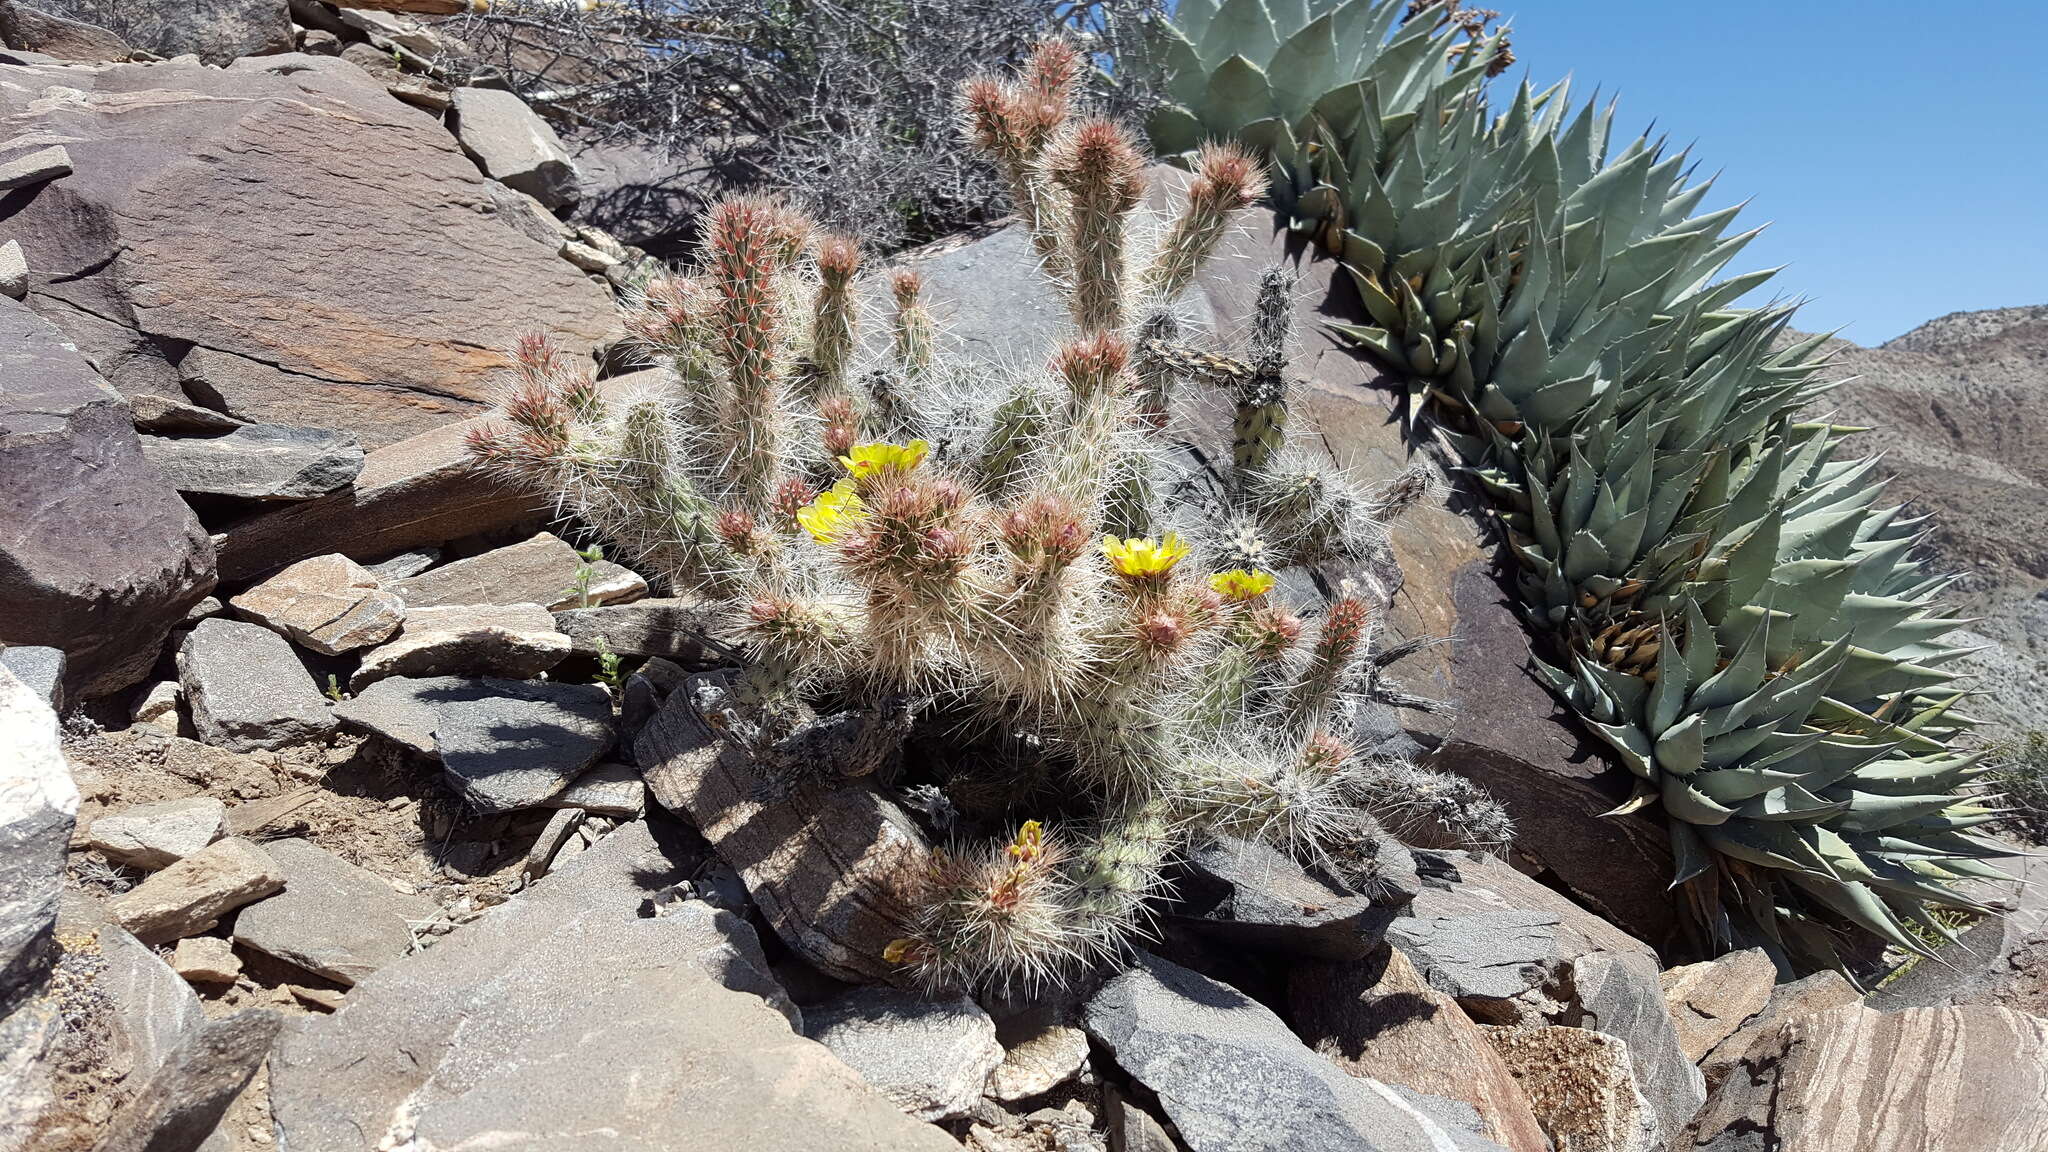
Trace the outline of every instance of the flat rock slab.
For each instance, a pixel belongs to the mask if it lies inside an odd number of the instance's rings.
[[[590,565],[594,570],[587,587],[579,587],[579,568],[587,564],[575,549],[555,535],[543,532],[525,541],[468,558],[394,582],[390,586],[410,608],[442,606],[536,603],[552,610],[580,605],[586,595],[592,605],[644,596],[648,586],[642,578],[620,566],[603,560]]]
[[[1090,1046],[1087,1035],[1081,1028],[1060,1021],[1054,1014],[1042,1010],[1028,1012],[996,1022],[997,1037],[1003,1048],[1002,1061],[988,1077],[986,1095],[1007,1105],[1043,1095],[1075,1078],[1087,1066]]]
[[[43,187],[7,221],[8,233],[38,258],[40,285],[33,298],[86,355],[102,363],[125,360],[117,388],[174,395],[182,390],[244,420],[349,430],[372,449],[483,412],[520,331],[543,324],[581,358],[618,327],[610,293],[543,246],[496,219],[490,183],[439,121],[392,99],[383,82],[341,59],[297,54],[240,59],[223,69],[185,60],[87,69],[43,65],[12,69],[0,91],[0,116],[16,134],[63,141],[79,174]],[[338,549],[332,537],[272,565]],[[54,86],[77,94],[53,103],[41,95]]]
[[[1401,951],[1385,946],[1360,962],[1296,963],[1288,974],[1289,1019],[1297,1035],[1347,1073],[1470,1104],[1480,1116],[1489,1137],[1513,1152],[1549,1152],[1549,1144],[1529,1099],[1480,1026],[1467,1017],[1450,996],[1426,983]]]
[[[620,656],[667,658],[685,667],[702,667],[721,662],[716,643],[732,644],[736,639],[730,630],[730,615],[693,598],[646,598],[629,603],[566,609],[555,613],[555,626],[569,637],[576,651],[594,655],[601,646]]]
[[[264,848],[284,878],[284,891],[244,910],[235,920],[234,942],[346,985],[354,985],[371,972],[410,953],[414,937],[412,927],[436,919],[441,909],[431,899],[399,893],[377,876],[305,840],[289,839],[269,842]]]
[[[167,434],[187,433],[194,434],[227,433],[244,426],[246,422],[226,414],[179,399],[151,393],[137,393],[128,397],[135,427],[140,431]]]
[[[639,769],[630,765],[615,763],[601,763],[575,779],[568,788],[547,802],[550,807],[579,808],[593,814],[613,816],[635,816],[645,810],[647,791]]]
[[[459,140],[484,172],[516,190],[532,195],[550,210],[564,207],[578,199],[580,175],[565,146],[550,126],[515,94],[502,90],[465,87],[456,89],[453,98]]]
[[[2006,1009],[1983,1006],[1877,1011],[1856,1005],[1803,1014],[1774,1026],[1753,1044],[1736,1072],[1725,1079],[1699,1122],[1696,1147],[1709,1152],[1742,1152],[1761,1147],[1813,1152],[1971,1152],[1994,1149],[2036,1152],[2048,1147],[2048,1020]]]
[[[0,666],[33,692],[54,710],[62,711],[66,703],[64,691],[67,657],[61,649],[46,646],[19,645],[0,648]]]
[[[1136,966],[1109,981],[1087,1004],[1084,1025],[1091,1036],[1108,1048],[1126,1071],[1154,1092],[1191,1152],[1246,1152],[1250,1150],[1357,1149],[1379,1152],[1442,1152],[1446,1149],[1499,1149],[1497,1144],[1468,1132],[1448,1129],[1431,1114],[1451,1102],[1437,1100],[1427,1112],[1403,1093],[1377,1081],[1349,1075],[1307,1047],[1268,1009],[1230,987],[1153,956],[1139,952]]]
[[[702,859],[641,823],[627,825],[556,872],[423,953],[389,965],[359,984],[333,1016],[309,1018],[285,1035],[270,1063],[271,1102],[281,1145],[299,1152],[362,1152],[366,1132],[402,1148],[496,1147],[579,1152],[601,1131],[603,1146],[625,1152],[731,1149],[753,1152],[957,1152],[958,1145],[940,1130],[905,1116],[824,1048],[800,1035],[751,929],[742,920],[694,900],[657,919],[641,915],[654,891],[687,877]]]
[[[1005,1057],[993,1021],[975,1001],[964,995],[931,1000],[918,993],[882,987],[864,987],[805,1010],[806,1035],[819,1042],[912,1117],[934,1122],[967,1116],[980,1101],[985,1083]]]
[[[324,654],[336,655],[380,643],[398,630],[405,613],[403,602],[394,594],[383,589],[378,578],[343,555],[331,554],[298,562],[228,601],[230,606],[245,619],[268,626],[305,647]]]
[[[284,639],[270,629],[251,623],[215,617],[203,620],[190,632],[176,656],[179,674],[195,729],[204,742],[237,752],[273,749],[323,738],[335,728],[336,720],[312,679]]]
[[[259,846],[243,838],[224,839],[158,872],[107,904],[108,916],[145,943],[155,946],[210,930],[224,914],[283,890],[283,874]]]
[[[189,983],[211,985],[231,985],[241,975],[242,963],[235,954],[230,941],[215,936],[194,936],[178,941],[171,960],[172,969]]]
[[[1711,961],[1682,966],[1664,972],[1659,979],[1667,1006],[1677,1028],[1680,1047],[1695,1064],[1703,1061],[1711,1050],[1770,1004],[1777,975],[1776,966],[1761,949],[1750,949],[1728,954]]]
[[[18,241],[10,240],[0,246],[0,294],[20,301],[27,295],[30,285],[30,270]]]
[[[1310,872],[1283,853],[1260,843],[1218,838],[1200,844],[1186,853],[1187,878],[1178,887],[1174,917],[1208,936],[1263,950],[1329,960],[1358,960],[1380,945],[1385,927],[1395,916],[1396,893],[1378,901],[1345,888],[1328,876]],[[1405,903],[1407,893],[1399,893],[1399,902]]]
[[[366,654],[350,685],[356,691],[388,677],[482,676],[527,679],[543,673],[571,654],[570,640],[555,629],[553,616],[539,604],[522,604],[416,607],[406,611],[404,627],[396,639]]]
[[[52,146],[34,150],[0,162],[0,192],[33,186],[70,175],[74,170],[69,153],[63,146]]]
[[[614,736],[609,693],[600,685],[524,680],[396,677],[380,681],[336,708],[337,717],[350,727],[373,732],[442,761],[450,784],[484,811],[505,811],[540,806],[555,797],[609,748]]]
[[[1626,1043],[1605,1034],[1577,1028],[1551,1026],[1538,1028],[1490,1027],[1483,1029],[1497,1054],[1517,1080],[1545,1132],[1559,1149],[1583,1149],[1593,1152],[1660,1152],[1668,1147],[1656,1111],[1638,1089]]]
[[[1571,968],[1580,1018],[1572,1022],[1623,1040],[1627,1045],[1637,1085],[1658,1113],[1661,1129],[1668,1136],[1682,1132],[1707,1100],[1703,1076],[1681,1045],[1677,1028],[1665,1004],[1655,961],[1635,954],[1597,953],[1575,959]]]
[[[1828,971],[1774,987],[1765,1008],[1740,1028],[1714,1047],[1699,1064],[1710,1094],[1744,1059],[1752,1043],[1772,1035],[1778,1024],[1805,1014],[1863,1003],[1862,994],[1839,973]]]
[[[148,870],[162,869],[205,848],[225,834],[225,804],[209,795],[133,806],[99,816],[87,829],[87,844],[117,862]]]
[[[163,1065],[128,1098],[108,1123],[111,1135],[95,1152],[158,1152],[162,1149],[195,1148],[208,1139],[269,1052],[282,1023],[280,1015],[264,1009],[247,1009],[231,1016],[203,1022],[168,1056]]]
[[[141,438],[143,455],[177,491],[191,495],[227,496],[258,500],[304,500],[351,485],[363,467],[364,453],[354,433],[325,429],[258,424],[241,427],[222,435],[173,437],[150,435]]]
[[[38,983],[55,958],[53,938],[64,881],[68,847],[81,798],[61,749],[57,719],[50,706],[5,669],[0,667],[0,784],[0,1016],[11,1009],[18,998]]]

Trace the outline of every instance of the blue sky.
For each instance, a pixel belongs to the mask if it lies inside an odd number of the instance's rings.
[[[1788,265],[1767,290],[1811,300],[1794,323],[1807,331],[1845,327],[1844,336],[1861,344],[1879,344],[1945,312],[2048,303],[2048,76],[2041,45],[2045,0],[1987,0],[1956,4],[1889,0],[1481,0],[1512,20],[1520,75],[1540,84],[1571,74],[1576,93],[1619,93],[1618,130],[1640,131],[1652,121],[1678,145],[1691,144],[1704,172],[1722,172],[1709,207],[1751,199],[1741,220],[1772,225],[1740,258],[1739,268]]]

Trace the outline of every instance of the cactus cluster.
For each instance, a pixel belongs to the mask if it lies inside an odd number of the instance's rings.
[[[1626,810],[1661,809],[1677,863],[1673,881],[1714,947],[1763,945],[1787,967],[1836,965],[1844,925],[1919,952],[1912,925],[1948,936],[1929,906],[1976,908],[1954,882],[2002,875],[1986,861],[2006,852],[1973,829],[1998,815],[1975,782],[1984,769],[1957,741],[1967,731],[1938,596],[1944,585],[1913,558],[1925,524],[1883,501],[1873,460],[1837,458],[1849,429],[1798,415],[1826,391],[1821,339],[1788,336],[1791,306],[1735,307],[1771,273],[1723,274],[1753,233],[1732,231],[1736,209],[1700,212],[1709,182],[1693,182],[1690,159],[1647,137],[1617,143],[1612,105],[1574,107],[1566,86],[1495,93],[1486,81],[1508,61],[1506,32],[1448,0],[1182,0],[1153,53],[1173,102],[1150,126],[1163,151],[1231,138],[1271,155],[1281,208],[1351,275],[1372,322],[1341,329],[1406,384],[1410,424],[1452,448],[1497,507],[1530,624],[1547,638],[1542,674],[1638,780]]]
[[[1147,165],[1124,128],[1069,108],[1082,57],[1065,43],[1045,43],[1018,77],[975,79],[960,96],[965,132],[1007,179],[1024,228],[1072,320],[1042,364],[1024,371],[951,359],[914,270],[887,270],[885,309],[862,291],[861,246],[766,200],[728,200],[708,214],[698,270],[653,284],[628,326],[664,373],[658,389],[611,397],[536,337],[520,351],[521,378],[498,423],[472,437],[472,455],[510,478],[546,491],[623,553],[670,581],[729,606],[749,654],[731,692],[772,737],[810,708],[909,710],[948,747],[888,783],[955,842],[906,879],[920,912],[888,954],[932,983],[1046,981],[1111,953],[1139,928],[1170,852],[1193,835],[1256,837],[1310,860],[1337,859],[1368,841],[1367,784],[1387,769],[1348,744],[1358,699],[1387,657],[1372,645],[1377,606],[1369,588],[1345,589],[1323,612],[1284,601],[1273,568],[1365,558],[1418,480],[1370,495],[1286,444],[1284,368],[1291,279],[1269,275],[1242,359],[1190,347],[1174,309],[1239,213],[1264,195],[1262,166],[1233,145],[1203,148],[1169,210],[1145,208]],[[1195,505],[1167,435],[1174,392],[1202,380],[1234,393],[1239,449],[1221,500]]]

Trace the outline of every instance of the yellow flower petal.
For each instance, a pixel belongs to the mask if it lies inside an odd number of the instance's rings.
[[[819,543],[828,545],[836,543],[844,531],[865,515],[865,507],[849,479],[840,481],[796,513],[797,523]]]
[[[1227,600],[1238,603],[1250,602],[1267,594],[1275,586],[1275,577],[1271,573],[1261,570],[1236,569],[1212,574],[1209,579],[1209,587]]]
[[[1146,580],[1163,578],[1191,550],[1176,533],[1169,533],[1161,540],[1145,537],[1120,540],[1113,536],[1105,538],[1102,547],[1114,570],[1127,579]]]
[[[856,445],[849,454],[838,458],[840,463],[856,478],[889,473],[906,473],[916,468],[928,454],[929,444],[921,438],[906,445],[887,443],[875,443]]]

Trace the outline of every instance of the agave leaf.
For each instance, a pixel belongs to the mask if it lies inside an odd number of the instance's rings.
[[[1334,18],[1326,14],[1301,26],[1278,47],[1266,67],[1275,100],[1283,117],[1292,123],[1304,117],[1331,88],[1340,81]],[[1293,27],[1282,16],[1274,21],[1281,28]]]
[[[1231,58],[1245,59],[1247,63],[1270,61],[1279,44],[1279,37],[1263,0],[1224,0],[1196,40],[1199,56],[1205,67],[1213,73],[1220,72]],[[1259,102],[1245,101],[1237,106],[1248,110],[1266,107],[1263,95]],[[1256,115],[1243,115],[1237,122],[1253,119]]]
[[[1225,58],[1210,74],[1207,89],[1194,111],[1206,124],[1225,123],[1244,125],[1264,117],[1253,115],[1271,105],[1271,94],[1265,73],[1247,57],[1240,54]],[[1227,0],[1232,5],[1257,5],[1257,0]]]

